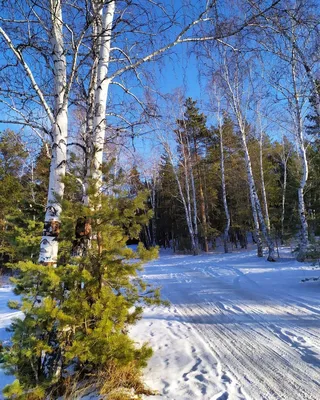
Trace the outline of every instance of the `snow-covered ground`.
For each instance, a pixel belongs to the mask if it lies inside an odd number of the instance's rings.
[[[146,265],[144,275],[146,280],[162,287],[163,297],[171,301],[171,308],[155,307],[146,310],[144,317],[132,330],[131,335],[139,341],[149,341],[155,352],[145,373],[146,380],[149,386],[159,391],[159,395],[149,399],[186,400],[227,400],[253,399],[320,400],[320,282],[300,283],[301,279],[320,275],[312,266],[295,262],[288,250],[277,263],[270,263],[256,257],[254,251],[227,254],[216,254],[197,256],[175,256],[164,254],[158,260]]]
[[[8,327],[13,317],[21,315],[21,313],[17,311],[14,312],[7,307],[7,302],[11,299],[16,298],[12,292],[12,287],[9,285],[7,280],[2,281],[4,282],[0,282],[0,341],[5,343],[10,337],[10,333],[6,331],[6,327]],[[14,381],[14,377],[6,375],[2,369],[0,363],[0,399],[2,399],[2,390],[4,386]]]
[[[230,400],[251,399],[320,400],[320,282],[300,283],[301,279],[320,275],[312,266],[295,262],[287,249],[277,263],[270,263],[256,257],[255,251],[234,252],[230,254],[210,254],[196,257],[163,253],[159,259],[146,265],[143,275],[146,280],[162,287],[162,296],[171,302],[171,308],[153,307],[146,310],[143,318],[131,331],[132,338],[140,342],[149,341],[155,352],[145,372],[146,381],[151,388],[158,390],[159,396],[150,397],[150,400]],[[8,337],[4,327],[10,323],[13,313],[5,307],[6,301],[13,296],[8,287],[2,287],[0,291],[0,338]],[[0,372],[0,387],[11,380]]]

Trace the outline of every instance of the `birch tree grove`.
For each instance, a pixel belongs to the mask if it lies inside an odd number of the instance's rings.
[[[221,29],[219,19],[214,11],[215,1],[200,4],[188,10],[189,19],[177,29],[174,22],[176,10],[168,6],[168,9],[148,1],[146,10],[141,3],[133,5],[115,1],[96,1],[84,2],[83,7],[68,2],[64,3],[59,0],[51,0],[48,7],[45,1],[8,3],[6,7],[6,17],[1,19],[0,31],[4,53],[2,79],[12,79],[18,67],[11,61],[15,58],[30,84],[28,90],[18,75],[14,77],[14,85],[5,85],[1,102],[6,110],[7,118],[3,118],[0,122],[17,124],[31,128],[46,141],[50,137],[52,145],[52,162],[43,238],[41,244],[39,262],[55,265],[57,259],[61,206],[64,188],[63,179],[66,167],[66,149],[71,121],[68,117],[69,98],[72,98],[72,104],[81,107],[86,104],[84,128],[87,139],[85,144],[80,144],[84,150],[86,161],[86,177],[82,183],[84,203],[89,204],[88,189],[90,178],[96,181],[100,191],[102,184],[103,147],[106,137],[106,118],[108,114],[126,121],[124,116],[113,109],[109,110],[108,105],[110,84],[115,85],[127,95],[131,97],[144,107],[138,95],[127,87],[124,77],[128,74],[136,77],[136,81],[141,82],[138,70],[145,63],[155,60],[177,45],[207,41],[217,41],[224,42],[225,38],[245,29],[261,12],[254,9],[235,25],[231,25],[226,29]],[[277,4],[279,0],[268,4],[262,12],[268,12]],[[52,78],[48,80],[42,73],[44,66]],[[216,23],[216,29],[210,29]]]
[[[310,74],[305,73],[305,65],[301,60],[299,53],[299,48],[298,33],[301,28],[300,23],[296,23],[296,18],[299,13],[299,9],[293,9],[286,18],[286,29],[281,29],[281,35],[277,36],[272,46],[268,50],[273,52],[277,58],[277,69],[279,72],[274,77],[274,72],[269,72],[270,76],[269,81],[274,88],[278,91],[286,102],[288,111],[293,123],[293,129],[292,129],[299,155],[300,179],[299,186],[297,190],[300,226],[300,240],[298,258],[301,262],[305,259],[308,245],[308,227],[306,207],[304,198],[305,194],[305,190],[308,178],[309,170],[305,140],[303,110],[305,106],[307,95],[310,91]],[[311,89],[312,94],[313,96],[313,89]],[[288,170],[285,170],[286,175]]]
[[[243,73],[244,74],[248,73],[244,64],[239,65],[240,61],[238,54],[228,59],[225,54],[223,61],[223,67],[222,78],[226,87],[228,98],[239,128],[243,149],[246,166],[251,203],[255,228],[255,232],[257,237],[258,251],[258,256],[262,256],[262,242],[260,236],[260,232],[259,225],[267,243],[269,252],[268,257],[268,261],[275,261],[274,243],[268,231],[262,211],[261,204],[257,193],[256,186],[253,174],[250,154],[249,153],[247,142],[247,134],[248,126],[246,120],[246,114],[248,111],[248,107],[250,100],[250,91],[248,81],[246,89],[245,88]]]
[[[193,226],[195,222],[197,225],[197,220],[195,215],[193,214],[194,208],[192,208],[191,199],[189,177],[189,171],[188,164],[185,153],[183,153],[182,164],[184,174],[185,186],[185,192],[184,192],[182,183],[178,174],[176,163],[177,161],[171,148],[170,143],[167,138],[162,135],[160,138],[171,164],[174,175],[179,192],[181,202],[182,202],[184,209],[186,221],[190,238],[192,251],[194,255],[197,255],[199,251],[198,245],[197,226]]]

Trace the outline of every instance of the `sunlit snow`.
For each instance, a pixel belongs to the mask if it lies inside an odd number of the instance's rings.
[[[154,355],[145,371],[145,379],[148,385],[159,392],[158,396],[150,397],[150,400],[241,400],[258,399],[319,400],[320,386],[320,281],[301,283],[302,279],[320,275],[320,271],[311,265],[298,263],[291,255],[289,249],[283,249],[279,260],[275,264],[257,258],[254,250],[233,252],[229,254],[215,253],[195,257],[187,255],[174,255],[162,251],[160,258],[146,265],[142,276],[148,281],[162,287],[163,297],[171,302],[171,307],[151,307],[145,310],[143,319],[131,329],[131,336],[138,342],[149,342],[154,350]],[[2,340],[9,338],[5,328],[15,314],[6,307],[6,302],[13,297],[10,286],[0,288],[0,331]],[[1,387],[13,379],[0,373]]]

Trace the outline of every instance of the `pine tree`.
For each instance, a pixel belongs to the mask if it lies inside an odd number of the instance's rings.
[[[312,112],[307,117],[311,123],[311,125],[307,126],[308,132],[308,133],[316,135],[319,135],[320,131],[320,117],[317,111],[317,98],[315,93],[310,97],[309,101],[312,108]],[[316,80],[315,86],[319,97],[320,91],[320,80]]]
[[[172,165],[167,155],[163,155],[161,161],[159,175],[159,181],[157,197],[158,201],[157,202],[156,214],[158,219],[157,222],[157,243],[164,247],[170,247],[170,241],[172,244],[173,250],[185,250],[186,248],[190,249],[191,246],[188,235],[188,229],[186,224],[183,206],[181,204],[178,200],[179,196]]]
[[[147,250],[140,244],[136,253],[126,246],[128,239],[138,238],[142,227],[150,217],[149,212],[141,213],[136,211],[146,209],[146,192],[141,192],[129,197],[125,192],[112,195],[95,196],[92,188],[91,206],[87,207],[80,202],[70,201],[66,198],[63,203],[62,230],[60,237],[60,251],[57,267],[36,264],[31,261],[21,262],[12,266],[18,275],[14,278],[15,292],[21,296],[21,304],[11,303],[10,307],[22,309],[25,316],[23,320],[17,319],[11,324],[12,338],[12,345],[5,349],[4,358],[7,371],[15,375],[18,380],[5,388],[4,395],[11,399],[42,399],[46,397],[54,399],[61,395],[75,399],[77,390],[82,391],[94,387],[103,394],[107,394],[111,400],[115,392],[124,399],[130,398],[127,392],[130,388],[138,395],[146,391],[140,379],[140,371],[152,353],[151,349],[146,345],[137,347],[127,334],[129,325],[136,322],[141,316],[143,304],[160,304],[159,291],[146,284],[138,275],[142,262],[154,258],[157,253],[156,249]],[[79,215],[89,219],[94,236],[91,245],[82,257],[72,257],[72,250],[75,228]],[[122,376],[122,380],[115,382],[114,378],[118,374]],[[66,181],[67,187],[73,183]]]
[[[17,249],[14,245],[15,231],[17,219],[24,219],[23,210],[25,207],[25,200],[28,189],[23,184],[21,178],[26,160],[28,154],[19,136],[14,132],[9,130],[0,133],[0,268],[6,262],[15,258]]]

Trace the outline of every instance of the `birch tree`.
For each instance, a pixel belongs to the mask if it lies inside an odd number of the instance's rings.
[[[151,242],[152,246],[157,246],[157,193],[159,181],[160,160],[157,156],[157,158],[150,160],[146,168],[144,168],[144,175],[147,186],[150,193],[149,198],[150,196],[150,201],[152,212],[153,212],[151,222],[151,233],[152,231],[151,238],[152,238]]]
[[[141,84],[139,72],[144,65],[158,59],[176,46],[186,43],[196,43],[208,41],[224,43],[224,39],[245,29],[262,12],[268,12],[281,0],[276,0],[267,5],[256,14],[254,9],[243,18],[238,18],[237,22],[228,26],[220,21],[217,15],[216,1],[203,2],[192,8],[188,7],[188,17],[183,25],[177,16],[181,11],[149,1],[144,5],[139,2],[134,5],[123,3],[117,0],[100,2],[96,0],[92,0],[94,36],[92,43],[93,56],[94,61],[88,88],[85,92],[87,99],[91,99],[88,103],[89,116],[87,121],[92,121],[92,130],[91,123],[87,124],[87,130],[92,131],[88,165],[91,170],[87,175],[95,180],[100,188],[102,183],[103,146],[106,140],[106,116],[117,117],[130,123],[122,114],[108,109],[108,105],[110,85],[122,91],[133,99],[144,108],[145,104],[139,96],[129,86],[125,78],[128,73],[136,77]],[[122,31],[127,35],[121,40]],[[178,29],[174,26],[177,21]],[[90,105],[93,100],[94,108]],[[134,15],[137,20],[132,20]],[[130,29],[128,34],[128,24]]]
[[[290,62],[290,56],[279,49],[276,52],[273,44],[282,41],[285,46],[293,49],[295,62],[300,65],[304,72],[309,83],[309,94],[313,96],[314,100],[314,106],[316,113],[317,119],[320,119],[320,94],[318,89],[317,76],[317,66],[319,62],[319,53],[317,50],[317,44],[320,26],[319,21],[319,12],[316,2],[308,0],[300,0],[298,1],[286,0],[281,7],[274,7],[270,13],[262,13],[256,21],[251,25],[258,27],[257,32],[258,41],[262,44],[263,48],[273,51],[283,60]],[[259,4],[255,2],[254,6],[257,12],[262,9]],[[292,26],[296,33],[294,37],[292,34]]]
[[[288,161],[291,154],[291,145],[290,147],[288,141],[284,135],[282,135],[282,143],[280,157],[280,161],[282,165],[283,171],[283,180],[281,183],[282,188],[281,205],[281,215],[280,219],[281,225],[281,243],[283,246],[284,242],[284,226],[286,207],[287,186],[288,174]]]
[[[269,83],[280,93],[286,104],[283,112],[287,112],[292,121],[289,125],[295,139],[297,150],[299,155],[300,175],[300,181],[298,191],[298,204],[300,224],[300,232],[299,249],[297,257],[298,261],[303,261],[306,255],[308,244],[308,229],[307,214],[304,196],[308,178],[309,172],[304,122],[304,110],[306,102],[309,96],[309,89],[310,81],[308,75],[305,74],[305,67],[298,61],[296,42],[298,42],[298,30],[294,18],[290,16],[291,29],[286,33],[291,36],[288,43],[282,41],[282,37],[275,42],[271,50],[276,56],[277,63],[271,72],[269,69]]]
[[[198,237],[197,224],[195,227],[193,223],[197,222],[193,212],[195,208],[192,208],[191,199],[189,179],[189,170],[185,156],[183,156],[182,163],[183,173],[184,177],[184,181],[182,184],[177,168],[177,160],[172,149],[170,145],[170,141],[165,136],[160,134],[159,138],[170,161],[180,196],[180,199],[183,205],[184,210],[191,244],[191,248],[194,255],[197,255],[199,251],[198,244]],[[185,192],[183,189],[183,183],[185,186]]]
[[[219,138],[220,160],[220,168],[221,180],[222,194],[223,206],[225,214],[226,219],[226,223],[225,228],[223,233],[224,249],[225,253],[228,253],[228,243],[229,233],[231,222],[230,214],[228,205],[227,196],[226,184],[225,169],[224,132],[223,125],[223,119],[221,107],[222,97],[215,87],[214,93],[214,97],[211,102],[216,104],[216,117],[218,125]]]
[[[158,138],[164,149],[170,163],[178,189],[180,200],[183,206],[187,226],[193,255],[197,255],[199,251],[198,222],[197,217],[197,202],[194,178],[194,172],[191,158],[190,141],[185,129],[182,109],[182,99],[179,94],[178,108],[179,116],[173,123],[179,125],[173,127],[169,122],[164,128],[159,126]],[[176,113],[171,109],[170,114],[171,116]],[[174,134],[172,139],[170,132]]]
[[[242,62],[240,69],[240,56],[236,53],[234,57],[227,58],[224,52],[222,78],[225,84],[230,105],[238,124],[239,132],[241,138],[245,161],[253,216],[254,224],[258,247],[258,256],[262,256],[262,243],[259,226],[268,245],[268,261],[275,261],[275,253],[273,240],[269,234],[267,228],[262,211],[261,204],[257,192],[254,178],[252,170],[251,160],[247,144],[247,132],[248,126],[246,118],[246,114],[248,111],[248,106],[251,98],[249,90],[250,86],[242,80],[241,72],[247,71],[245,66]]]
[[[264,211],[266,226],[269,236],[271,228],[270,225],[269,210],[268,206],[267,195],[265,185],[264,173],[263,158],[263,141],[264,133],[262,123],[262,118],[261,113],[258,105],[257,110],[258,125],[259,133],[259,163],[260,171],[261,187],[261,191],[263,203]]]
[[[68,99],[75,73],[78,52],[83,33],[78,40],[73,42],[72,46],[74,51],[71,58],[71,71],[67,78],[67,66],[65,36],[65,26],[62,13],[62,4],[60,0],[51,0],[48,5],[42,4],[33,5],[27,2],[24,6],[20,4],[20,10],[21,20],[15,15],[1,20],[0,33],[2,40],[1,44],[6,56],[4,61],[5,65],[3,69],[5,77],[8,70],[12,79],[13,87],[7,86],[1,98],[2,103],[8,111],[8,117],[1,122],[27,125],[37,132],[49,133],[51,140],[51,160],[49,186],[43,234],[40,247],[39,261],[49,265],[55,264],[57,260],[58,248],[58,238],[60,230],[61,201],[64,191],[64,184],[63,179],[66,171],[68,122]],[[44,79],[39,65],[33,62],[37,56],[43,58],[47,64],[46,72],[52,74],[52,89],[48,78]],[[20,75],[14,76],[17,72],[22,74],[27,79],[26,84],[20,79]],[[36,111],[29,111],[33,104]],[[17,117],[13,122],[11,119],[13,115]],[[13,6],[13,10],[18,10],[17,6]],[[14,30],[16,26],[20,26],[18,30]],[[27,32],[26,38],[22,35]],[[13,64],[9,65],[11,59]],[[18,41],[22,38],[22,43]],[[13,96],[17,98],[16,102]]]
[[[164,45],[159,45],[156,49],[148,47],[142,49],[146,54],[140,57],[128,50],[127,40],[124,39],[125,46],[122,48],[117,44],[112,47],[112,41],[119,41],[119,27],[126,25],[125,15],[130,13],[130,6],[122,7],[122,3],[115,1],[99,2],[94,0],[92,2],[96,33],[92,43],[95,56],[95,68],[92,69],[90,83],[87,95],[91,100],[94,104],[93,108],[88,107],[89,111],[87,129],[93,132],[90,136],[91,142],[89,146],[90,159],[87,164],[90,171],[86,174],[95,181],[98,189],[102,187],[103,146],[106,140],[106,115],[117,116],[113,111],[107,109],[108,93],[111,85],[121,89],[143,107],[143,101],[125,85],[121,78],[131,72],[138,76],[138,68],[143,64],[151,61],[160,56],[173,47],[184,42],[208,40],[214,40],[214,37],[191,37],[194,32],[194,27],[206,22],[207,14],[214,4],[209,3],[199,15],[182,29],[173,39],[169,37]],[[131,33],[134,41],[137,37],[135,31],[140,29],[143,36],[144,22],[144,12],[141,7],[141,26],[133,29]],[[156,22],[153,27],[148,25],[149,31],[144,34],[149,37],[156,35]],[[121,18],[114,20],[116,11],[121,13]],[[137,42],[132,42],[133,47],[137,46]],[[120,58],[114,55],[120,53]],[[126,119],[120,115],[121,120]],[[115,9],[118,4],[120,9]],[[166,13],[161,7],[161,12]],[[130,21],[133,25],[136,21]],[[127,121],[129,126],[131,121]],[[139,10],[139,6],[135,9]]]
[[[138,96],[120,79],[130,71],[140,80],[138,69],[144,64],[157,59],[175,46],[184,43],[210,41],[224,42],[225,38],[242,31],[262,12],[269,12],[280,0],[275,0],[256,13],[253,9],[235,24],[222,24],[216,14],[216,1],[204,2],[195,6],[195,11],[190,18],[191,9],[188,7],[188,17],[184,25],[181,18],[177,24],[176,9],[165,9],[162,5],[153,2],[133,4],[114,0],[103,1],[93,0],[78,4],[53,0],[48,3],[42,0],[32,1],[7,2],[6,11],[0,19],[0,31],[3,56],[1,70],[1,83],[5,83],[2,89],[1,101],[7,111],[7,118],[2,118],[0,122],[16,124],[27,126],[41,136],[41,131],[51,137],[52,164],[50,170],[50,180],[43,237],[41,243],[39,261],[48,264],[56,264],[60,226],[61,202],[64,191],[64,179],[67,159],[66,150],[68,134],[68,108],[70,95],[74,106],[83,103],[83,98],[79,100],[79,92],[85,92],[87,120],[84,125],[89,138],[85,146],[87,173],[88,180],[82,183],[84,190],[84,202],[89,205],[88,183],[91,177],[101,188],[102,178],[103,147],[106,134],[106,115],[115,113],[107,110],[107,104],[110,84],[114,85],[139,102]],[[73,84],[75,79],[81,90],[73,92]],[[155,9],[152,20],[149,13],[151,9]],[[122,31],[114,29],[118,26],[123,27]],[[124,34],[124,39],[120,40],[120,33]],[[141,21],[149,21],[148,25]],[[216,23],[215,30],[211,27]]]
[[[306,254],[309,241],[308,238],[308,226],[304,196],[306,186],[308,178],[309,170],[307,156],[304,133],[301,104],[301,94],[298,87],[296,63],[294,59],[294,48],[293,51],[293,55],[291,67],[293,90],[293,103],[291,105],[294,116],[294,122],[296,134],[296,139],[301,167],[301,174],[298,192],[299,216],[300,216],[301,228],[300,243],[299,252],[297,257],[298,261],[304,261]],[[291,99],[289,99],[289,100],[291,104]]]

